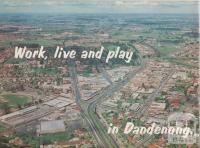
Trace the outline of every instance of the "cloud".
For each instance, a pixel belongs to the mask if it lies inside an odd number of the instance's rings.
[[[187,9],[192,11],[192,7],[194,9],[198,9],[197,2],[198,4],[198,0],[0,0],[0,12],[4,11],[8,11],[12,8],[16,8],[15,10],[18,11],[23,11],[21,10],[17,10],[17,8],[17,7],[22,8],[25,10],[29,9],[29,11],[33,11],[33,12],[38,9],[38,11],[42,11],[42,12],[50,10],[48,9],[52,9],[55,11],[61,11],[66,12],[75,10],[79,12],[83,12],[87,10],[91,12],[96,12],[100,11],[109,12],[114,12],[118,11],[123,12],[133,12],[139,9],[141,9],[137,11],[145,11],[145,8],[148,12],[148,9],[152,9],[151,11],[155,10],[154,11],[163,9],[171,11],[174,9],[173,11],[184,11],[181,9]],[[177,8],[182,8],[180,9],[174,10]],[[40,9],[43,8],[44,10]]]
[[[164,3],[168,3],[170,4],[179,2],[184,3],[191,3],[198,2],[198,0],[5,0],[0,0],[0,5],[4,4],[8,6],[19,5],[23,4],[28,5],[46,5],[51,6],[69,4],[101,4],[108,5],[106,4],[123,5],[148,5],[156,5]]]
[[[116,0],[118,1],[113,0],[113,3],[117,6],[142,6],[146,5],[151,6],[166,5],[167,5],[171,6],[169,5],[185,4],[187,5],[188,4],[195,4],[199,1],[195,0]]]

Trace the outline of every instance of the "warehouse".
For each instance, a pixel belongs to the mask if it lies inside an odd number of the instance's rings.
[[[62,120],[53,120],[51,121],[41,121],[41,122],[37,129],[37,133],[38,135],[52,133],[65,132],[65,128],[64,121]]]

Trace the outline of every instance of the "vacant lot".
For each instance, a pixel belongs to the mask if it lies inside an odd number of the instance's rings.
[[[8,105],[11,106],[16,107],[20,105],[21,106],[23,106],[27,103],[31,101],[31,99],[30,98],[26,96],[22,96],[11,94],[5,94],[0,97],[6,102],[8,102]]]

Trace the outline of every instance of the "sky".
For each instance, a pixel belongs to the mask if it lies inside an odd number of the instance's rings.
[[[0,13],[198,13],[198,0],[0,0]]]

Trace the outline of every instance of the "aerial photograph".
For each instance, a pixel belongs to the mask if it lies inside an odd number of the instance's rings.
[[[199,0],[0,0],[0,148],[200,148],[200,120],[199,115],[200,111],[199,84]]]

